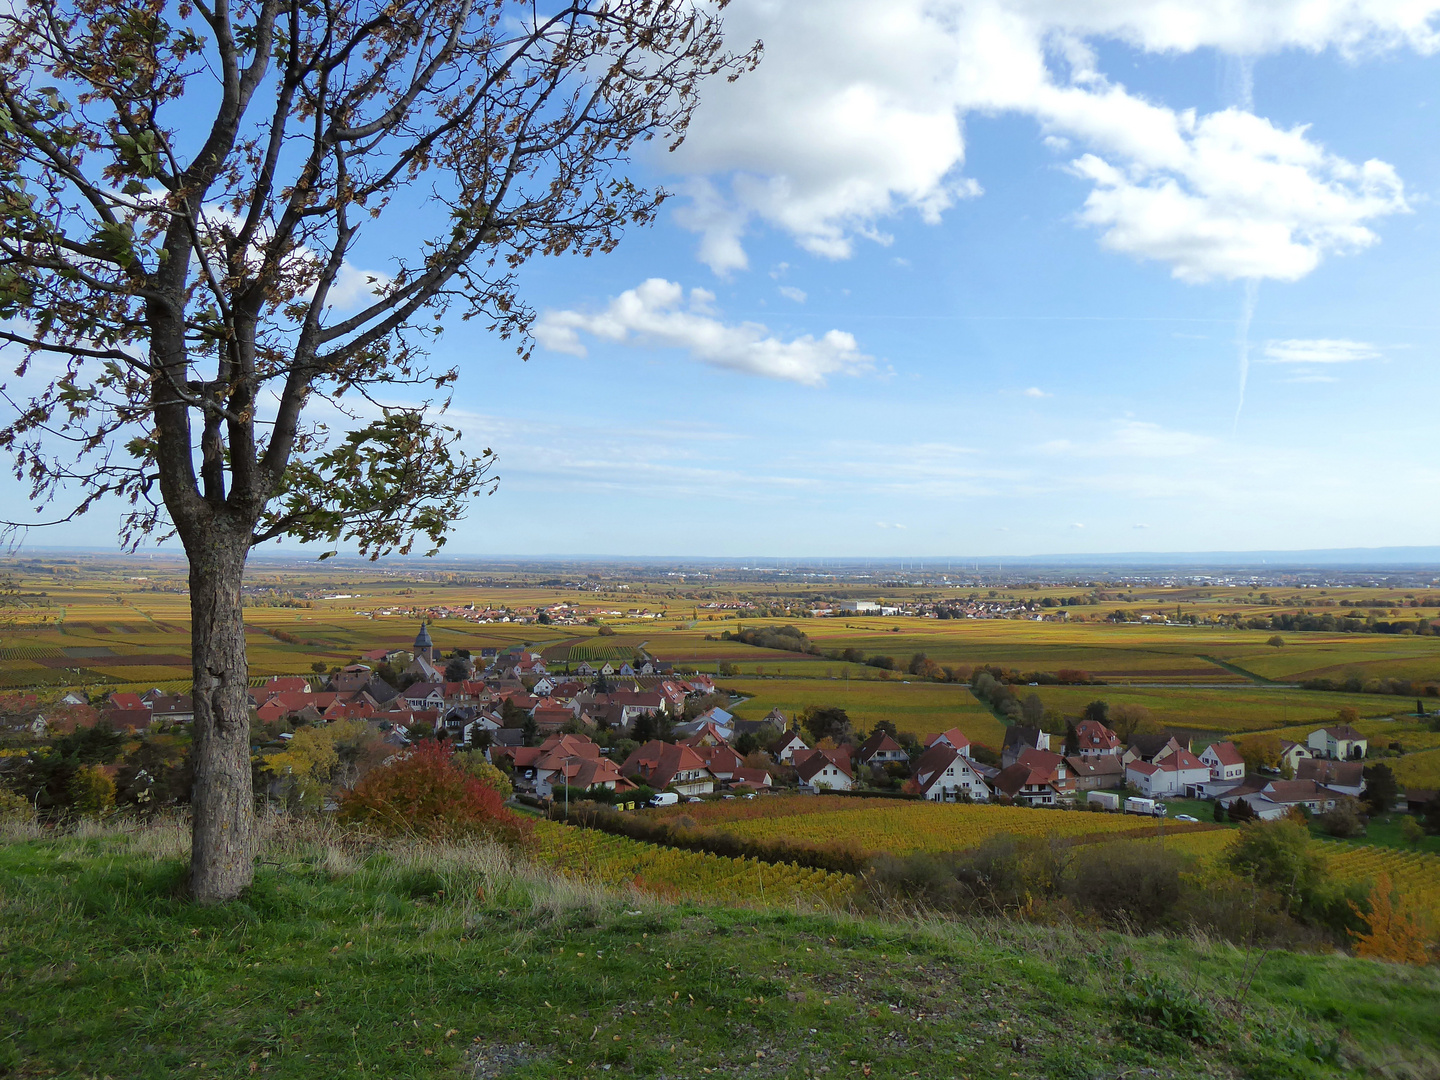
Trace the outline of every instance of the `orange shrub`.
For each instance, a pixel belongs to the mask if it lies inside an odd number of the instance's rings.
[[[343,796],[339,820],[369,825],[392,834],[411,834],[435,839],[480,836],[515,845],[528,838],[532,826],[505,807],[499,792],[461,769],[446,742],[426,740],[403,756],[369,773],[356,787]]]

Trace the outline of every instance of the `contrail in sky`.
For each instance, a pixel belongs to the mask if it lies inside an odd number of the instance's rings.
[[[1244,403],[1248,376],[1250,343],[1249,338],[1250,327],[1257,301],[1259,280],[1255,278],[1246,279],[1241,312],[1237,327],[1237,339],[1239,366],[1239,392],[1232,431],[1238,430],[1238,423]]]

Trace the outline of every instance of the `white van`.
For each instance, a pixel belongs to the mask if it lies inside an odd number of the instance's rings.
[[[673,792],[661,792],[654,795],[649,802],[649,806],[656,807],[676,805],[679,801],[679,796]]]

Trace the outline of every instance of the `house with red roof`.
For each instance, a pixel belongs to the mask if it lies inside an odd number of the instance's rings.
[[[1210,767],[1188,750],[1181,748],[1151,762],[1139,760],[1131,761],[1126,767],[1126,781],[1135,785],[1145,797],[1186,796],[1195,797],[1211,779]]]
[[[993,789],[997,799],[1027,806],[1052,806],[1074,795],[1075,783],[1067,767],[1057,766],[1047,767],[1045,761],[1033,759],[1029,762],[1018,760],[1002,770],[993,780]],[[1028,752],[1036,754],[1049,754],[1049,752],[1031,748]]]
[[[1301,806],[1315,813],[1323,813],[1334,808],[1346,795],[1332,790],[1312,780],[1282,780],[1259,777],[1253,778],[1221,795],[1217,801],[1229,810],[1241,799],[1247,802],[1257,818],[1268,820],[1283,817],[1295,806]]]
[[[716,780],[724,782],[733,780],[737,771],[744,767],[744,759],[731,747],[723,741],[715,744],[692,744],[687,739],[687,744],[692,746]]]
[[[149,708],[140,695],[132,692],[117,692],[109,695],[107,699],[107,705],[110,710],[125,710],[130,711]]]
[[[1308,759],[1301,762],[1295,772],[1295,780],[1311,780],[1332,790],[1357,798],[1363,793],[1366,787],[1363,762],[1358,761],[1333,761],[1321,759]]]
[[[893,762],[905,763],[909,761],[909,756],[896,740],[885,731],[880,730],[873,733],[861,746],[856,754],[857,762],[866,765],[883,765]]]
[[[949,745],[962,754],[969,756],[970,741],[968,737],[957,728],[953,727],[942,733],[927,736],[924,744],[927,750],[933,746],[939,744]]]
[[[1102,723],[1092,719],[1085,719],[1075,725],[1078,749],[1075,756],[1085,759],[1102,756],[1121,756],[1124,751],[1124,745],[1115,732]]]
[[[621,773],[656,790],[672,789],[682,795],[693,796],[711,793],[715,787],[714,778],[695,749],[686,745],[665,743],[659,740],[651,740],[631,753],[621,767]]]
[[[1119,754],[1099,754],[1086,757],[1075,755],[1067,755],[1065,759],[1076,782],[1076,790],[1082,792],[1123,787],[1125,783],[1125,767]]]
[[[768,770],[744,767],[737,768],[731,782],[732,788],[737,789],[744,787],[759,790],[768,789],[773,786],[773,778]]]
[[[792,731],[786,733],[769,745],[768,751],[773,760],[783,764],[794,764],[795,755],[808,751],[809,747],[797,732]]]
[[[802,789],[817,792],[832,790],[849,791],[854,785],[854,777],[849,755],[845,750],[836,748],[831,750],[817,749],[795,754],[793,762]]]
[[[273,676],[264,683],[260,689],[260,695],[265,696],[277,692],[309,693],[314,692],[308,679],[302,676]]]
[[[931,801],[962,801],[967,798],[976,802],[989,802],[991,797],[990,787],[969,758],[948,742],[935,741],[921,756],[914,766],[913,776],[922,797]]]
[[[1233,742],[1225,741],[1211,744],[1199,755],[1199,759],[1210,769],[1210,781],[1215,782],[1231,782],[1238,783],[1244,779],[1246,768],[1243,756]]]

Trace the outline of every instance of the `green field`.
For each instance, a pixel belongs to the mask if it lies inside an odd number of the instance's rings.
[[[1388,714],[1398,704],[1393,697],[1304,691],[1287,687],[1218,689],[1204,688],[1134,688],[1119,686],[1065,687],[1016,687],[1012,688],[1022,700],[1031,693],[1038,694],[1047,707],[1077,719],[1090,701],[1103,700],[1111,706],[1130,704],[1146,707],[1159,724],[1192,731],[1235,734],[1304,724],[1307,733],[1323,723],[1332,723],[1338,708],[1353,707],[1362,715]]]
[[[962,686],[935,683],[869,680],[759,679],[723,679],[720,686],[749,696],[745,702],[733,708],[736,715],[746,719],[759,719],[776,707],[791,717],[809,705],[844,707],[856,732],[868,733],[881,719],[894,723],[898,731],[924,736],[958,726],[970,739],[998,750],[1003,742],[1003,725]]]

